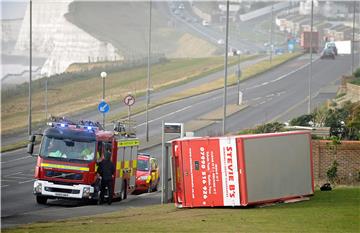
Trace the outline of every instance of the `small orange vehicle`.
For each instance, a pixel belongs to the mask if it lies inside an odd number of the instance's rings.
[[[158,188],[160,180],[160,176],[158,160],[157,159],[150,156],[150,154],[143,153],[139,153],[137,159],[137,168],[136,177],[135,188],[135,192],[153,192],[158,190]]]

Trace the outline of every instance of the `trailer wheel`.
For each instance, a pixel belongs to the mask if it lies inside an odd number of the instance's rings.
[[[47,197],[40,196],[36,196],[36,200],[38,204],[43,204],[43,205],[47,203]]]

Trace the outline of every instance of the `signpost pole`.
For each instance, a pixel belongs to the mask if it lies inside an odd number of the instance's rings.
[[[105,101],[105,79],[107,75],[107,73],[103,71],[103,72],[100,73],[100,75],[102,79],[102,100]],[[105,130],[105,112],[103,112],[103,127]]]
[[[164,171],[165,165],[166,167],[164,156],[165,158],[164,153],[165,139],[165,135],[164,131],[165,129],[164,125],[164,121],[162,121],[162,145],[161,149],[162,153],[162,160],[161,177],[161,187],[162,185],[161,192],[161,204],[164,204],[164,192],[165,187],[164,183],[165,183],[164,179],[165,175]]]
[[[128,106],[128,121],[129,131],[130,129],[130,120],[131,110],[131,106]]]

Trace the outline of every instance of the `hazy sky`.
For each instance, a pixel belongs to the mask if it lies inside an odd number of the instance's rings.
[[[26,8],[28,1],[23,1],[15,0],[17,1],[11,0],[13,1],[5,0],[1,0],[1,13],[0,18],[3,19],[12,19],[23,18],[24,14],[25,14]]]

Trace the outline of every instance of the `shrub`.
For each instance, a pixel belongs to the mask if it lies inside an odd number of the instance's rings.
[[[353,74],[356,78],[360,78],[360,67],[358,68],[357,68]]]
[[[337,168],[339,164],[338,164],[336,160],[334,160],[332,165],[327,171],[327,177],[330,183],[335,184],[335,181],[336,183],[338,177],[337,172]]]
[[[313,115],[309,114],[310,115],[305,114],[305,115],[300,116],[291,120],[290,123],[291,126],[310,126],[309,122],[312,121],[313,121],[314,118]]]

